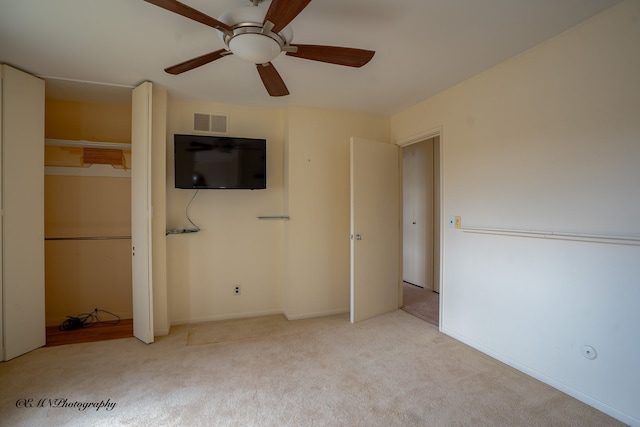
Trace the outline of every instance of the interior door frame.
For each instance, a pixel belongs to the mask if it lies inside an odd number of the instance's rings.
[[[434,154],[434,162],[437,162],[437,181],[434,186],[435,193],[434,198],[438,208],[434,210],[437,214],[437,224],[438,235],[435,241],[437,248],[436,252],[438,259],[434,260],[434,265],[438,266],[437,280],[439,291],[439,329],[442,330],[443,318],[443,300],[445,292],[444,287],[443,267],[444,267],[443,251],[444,245],[444,204],[443,189],[444,185],[443,160],[444,156],[443,131],[442,126],[438,126],[421,133],[396,141],[396,145],[401,149],[410,145],[433,138],[439,137],[437,155]],[[399,306],[403,305],[402,287],[399,292]],[[402,181],[402,162],[400,162],[400,178]],[[400,206],[400,215],[402,219],[402,203]],[[401,277],[403,277],[402,266],[401,262]],[[400,248],[402,255],[402,244]],[[401,228],[401,236],[403,231]]]

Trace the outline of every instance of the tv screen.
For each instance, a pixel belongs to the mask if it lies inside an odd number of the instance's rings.
[[[241,138],[201,135],[190,135],[174,134],[175,187],[183,189],[266,189],[266,139]]]

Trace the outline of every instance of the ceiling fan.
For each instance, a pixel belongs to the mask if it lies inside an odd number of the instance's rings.
[[[376,52],[368,50],[343,47],[302,44],[292,44],[293,33],[289,24],[312,0],[272,0],[268,9],[258,6],[265,0],[250,0],[252,4],[225,12],[217,20],[176,0],[144,0],[149,3],[216,29],[226,47],[197,57],[166,68],[165,72],[176,75],[207,64],[232,54],[255,64],[262,81],[270,96],[287,96],[289,92],[283,80],[271,62],[283,52],[290,56],[311,60],[359,68],[368,63]]]

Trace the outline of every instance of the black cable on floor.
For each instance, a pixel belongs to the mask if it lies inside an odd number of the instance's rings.
[[[96,308],[91,313],[82,313],[75,317],[71,316],[67,316],[67,319],[62,322],[58,328],[62,331],[68,331],[92,326],[99,323],[103,324],[114,325],[118,324],[120,321],[120,317],[115,314],[108,311]],[[111,317],[105,320],[104,320],[99,317],[101,313]]]

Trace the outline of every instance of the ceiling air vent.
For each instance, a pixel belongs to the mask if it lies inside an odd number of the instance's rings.
[[[194,113],[194,131],[211,133],[222,134],[228,134],[228,115],[222,114],[216,114]]]

